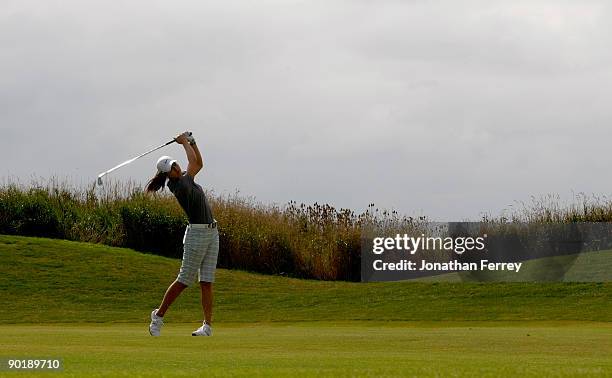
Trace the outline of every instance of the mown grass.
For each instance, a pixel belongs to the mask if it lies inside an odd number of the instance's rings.
[[[81,324],[35,325],[0,325],[0,348],[3,354],[18,356],[63,358],[64,368],[60,376],[76,377],[89,376],[124,376],[139,377],[162,376],[354,376],[375,377],[394,376],[515,377],[519,376],[542,377],[606,376],[612,374],[612,359],[609,352],[612,348],[612,326],[600,323],[533,323],[505,324],[501,323],[439,324],[355,322],[223,324],[216,327],[212,338],[195,338],[188,336],[194,325],[168,324],[161,338],[148,337],[146,325],[124,324],[102,325]],[[22,372],[18,376],[33,375]]]
[[[43,238],[0,235],[0,283],[1,301],[0,348],[3,357],[26,358],[62,358],[64,365],[62,376],[268,376],[457,376],[462,377],[539,376],[604,376],[612,374],[612,306],[612,284],[579,283],[419,283],[415,282],[359,283],[299,279],[219,269],[217,277],[214,334],[212,338],[196,338],[189,336],[201,319],[198,290],[190,287],[167,312],[161,338],[148,336],[149,311],[158,304],[168,283],[174,278],[179,266],[178,260],[104,245]],[[18,376],[40,376],[35,372],[19,372]]]
[[[339,321],[356,320],[399,321],[544,321],[554,320],[612,322],[612,283],[429,283],[417,282],[359,283],[307,280],[218,269],[216,286],[216,320],[223,322]],[[95,244],[14,236],[0,236],[0,285],[3,323],[104,322],[146,322],[151,309],[158,305],[167,286],[176,276],[180,264],[178,260]],[[198,288],[188,288],[165,317],[171,322],[183,322],[201,319]]]

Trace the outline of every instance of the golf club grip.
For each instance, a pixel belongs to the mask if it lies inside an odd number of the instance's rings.
[[[166,145],[168,145],[172,143],[176,142],[176,138],[174,138],[174,139],[166,143]],[[191,136],[194,134],[192,132],[188,132],[188,135]]]

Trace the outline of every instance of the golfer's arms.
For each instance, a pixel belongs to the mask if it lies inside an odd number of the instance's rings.
[[[200,169],[203,168],[203,162],[202,157],[198,148],[197,144],[192,144],[194,145],[191,145],[196,155],[197,162],[199,163],[200,167]]]
[[[188,142],[182,143],[187,156],[188,161],[187,174],[193,177],[200,171],[202,167],[202,163],[201,158],[202,157],[198,158],[200,152],[196,152],[197,147],[191,146]]]

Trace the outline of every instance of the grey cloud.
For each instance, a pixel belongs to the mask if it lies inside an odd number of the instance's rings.
[[[0,147],[8,160],[0,174],[69,176],[78,182],[92,180],[96,174],[189,128],[198,136],[208,164],[200,182],[220,193],[238,190],[266,202],[319,201],[362,210],[370,201],[408,213],[419,211],[439,219],[474,218],[482,211],[498,211],[514,201],[547,192],[568,193],[572,190],[608,194],[612,180],[596,173],[607,168],[610,113],[606,101],[611,92],[610,7],[605,1],[432,2],[428,1],[294,1],[152,2],[12,1],[0,10]],[[155,156],[118,171],[114,178],[144,181],[150,176]],[[184,159],[177,145],[163,151]]]

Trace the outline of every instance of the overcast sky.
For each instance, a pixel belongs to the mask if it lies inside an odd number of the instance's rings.
[[[2,0],[0,10],[0,147],[2,154],[1,177],[13,176],[26,183],[33,177],[59,176],[80,183],[93,182],[98,173],[172,138],[179,131],[193,130],[207,165],[196,181],[220,194],[238,191],[266,203],[321,202],[361,210],[371,203],[408,214],[424,214],[439,220],[475,219],[483,212],[496,214],[513,203],[551,192],[569,198],[576,191],[610,196],[612,188],[610,141],[612,136],[612,8],[604,1],[148,1],[54,1]],[[173,145],[112,174],[115,179],[133,179],[143,183],[155,173],[154,162],[161,154],[175,155],[184,166],[186,161],[181,146]]]

